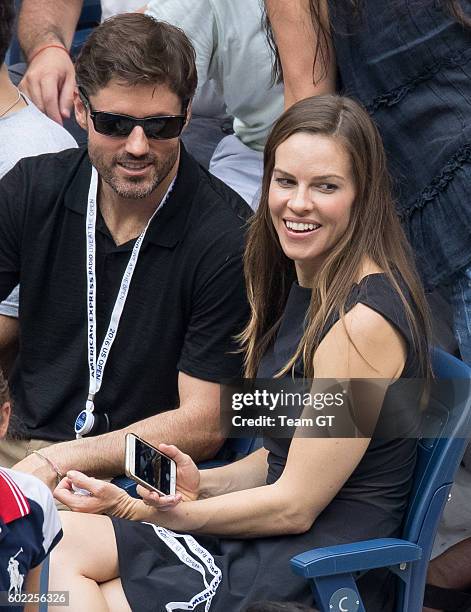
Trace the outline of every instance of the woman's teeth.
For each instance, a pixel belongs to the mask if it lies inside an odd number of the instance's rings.
[[[312,231],[321,227],[319,224],[307,223],[301,223],[289,221],[285,221],[286,227],[291,230],[293,231],[302,232]]]

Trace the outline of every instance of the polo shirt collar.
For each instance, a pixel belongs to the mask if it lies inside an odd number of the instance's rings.
[[[0,497],[1,501],[0,514],[0,519],[3,524],[8,524],[31,513],[29,502],[16,483],[6,471],[0,469]]]
[[[197,163],[187,152],[184,146],[180,141],[180,161],[174,186],[165,204],[155,217],[148,229],[145,240],[162,247],[172,248],[181,240],[185,232],[188,218],[192,203],[199,181],[199,167]],[[91,165],[86,148],[83,148],[75,173],[64,195],[64,203],[66,207],[84,216],[86,215],[88,195],[91,176]]]

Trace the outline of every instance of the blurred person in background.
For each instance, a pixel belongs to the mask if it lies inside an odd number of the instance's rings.
[[[18,90],[11,81],[5,59],[7,50],[12,40],[15,16],[14,7],[14,0],[0,0],[0,163],[0,178],[4,175],[22,158],[72,148],[77,146],[73,137],[63,128],[40,111],[33,102]],[[17,287],[7,299],[0,304],[0,344],[1,364],[7,375],[16,356],[18,328],[18,305],[19,293]]]
[[[380,130],[386,150],[389,170],[392,175],[397,211],[414,251],[416,263],[427,291],[437,290],[451,306],[455,334],[462,360],[471,365],[471,201],[468,194],[471,181],[471,0],[396,0],[291,0],[265,0],[270,25],[269,35],[276,52],[275,69],[285,84],[285,107],[302,98],[336,90],[356,99],[365,106]],[[444,315],[438,307],[435,312],[438,319]]]
[[[14,78],[21,81],[19,87],[33,99],[40,109],[55,121],[65,126],[74,136],[81,145],[86,143],[86,133],[76,122],[72,112],[73,104],[73,93],[75,81],[74,58],[69,54],[81,11],[85,4],[84,0],[24,0],[21,4],[18,22],[18,39],[27,62],[13,66]],[[191,123],[182,136],[183,141],[192,155],[207,168],[211,157],[219,141],[224,137],[228,127],[224,104],[217,95],[211,82],[202,86],[194,103]],[[144,11],[144,0],[102,0],[100,4],[102,20],[120,13],[138,10]]]
[[[256,195],[260,188],[263,165],[262,152],[270,127],[283,110],[283,85],[272,83],[271,56],[262,25],[263,8],[258,0],[235,2],[228,0],[151,0],[142,10],[153,17],[183,28],[195,48],[199,84],[193,105],[193,118],[183,139],[190,152],[212,172],[237,192],[255,209],[257,204]],[[83,0],[73,0],[65,3],[48,0],[23,0],[19,21],[19,39],[28,61],[28,67],[20,87],[29,93],[42,109],[56,121],[60,122],[69,117],[75,80],[74,64],[68,54]]]

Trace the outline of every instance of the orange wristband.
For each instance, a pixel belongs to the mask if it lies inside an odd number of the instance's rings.
[[[69,51],[65,48],[65,46],[57,44],[49,44],[42,47],[34,53],[30,59],[28,61],[29,65],[36,57],[36,56],[46,49],[51,48],[56,48],[61,49],[69,55]]]

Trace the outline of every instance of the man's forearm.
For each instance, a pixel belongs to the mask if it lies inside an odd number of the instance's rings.
[[[21,48],[28,59],[39,46],[50,44],[62,44],[68,49],[70,48],[82,7],[83,0],[23,0],[18,21],[18,36]]]
[[[177,409],[159,414],[133,424],[123,429],[98,436],[53,445],[41,451],[56,463],[63,472],[73,469],[101,478],[108,478],[124,473],[125,451],[125,433],[132,432],[155,446],[162,442],[174,444],[197,461],[213,457],[223,441],[219,426],[219,415],[217,410],[191,406],[182,406]]]

